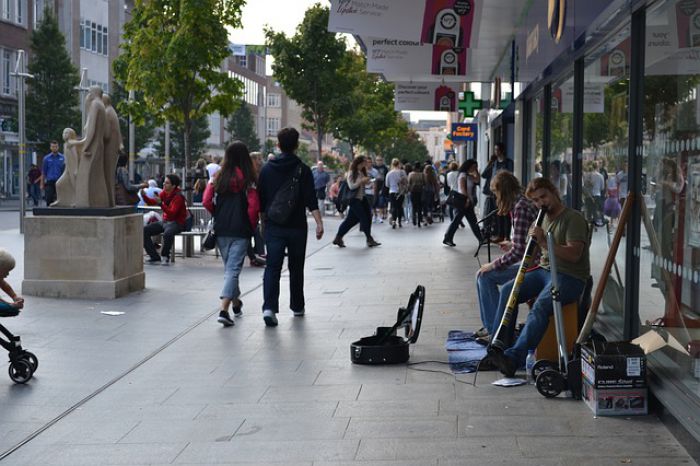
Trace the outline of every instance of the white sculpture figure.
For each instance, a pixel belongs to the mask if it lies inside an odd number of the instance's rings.
[[[105,106],[102,100],[102,89],[98,86],[92,86],[85,101],[87,116],[83,137],[80,142],[83,148],[78,169],[76,184],[75,207],[110,208],[107,186],[104,173],[104,136],[106,125],[106,117]]]
[[[105,106],[106,124],[104,134],[104,177],[108,192],[108,202],[110,207],[115,206],[115,178],[117,162],[119,155],[119,151],[123,149],[123,145],[118,116],[114,108],[111,103],[111,99],[109,95],[103,93],[102,100]]]
[[[76,182],[82,149],[82,145],[75,131],[71,128],[65,128],[63,132],[65,165],[65,170],[59,179],[56,183],[57,200],[50,205],[53,207],[75,207]]]

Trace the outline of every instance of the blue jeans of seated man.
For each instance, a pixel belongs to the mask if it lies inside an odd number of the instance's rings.
[[[526,320],[525,325],[518,338],[513,345],[505,350],[504,354],[515,361],[519,367],[525,364],[528,350],[536,348],[543,337],[549,323],[549,319],[553,312],[551,289],[551,274],[547,269],[539,268],[525,274],[519,293],[517,302],[522,303],[536,298]],[[566,274],[558,273],[561,304],[565,305],[578,300],[585,287],[585,282]],[[500,289],[498,311],[495,317],[492,336],[494,335],[501,320],[515,280],[511,280]],[[508,337],[510,341],[515,326],[517,315],[516,311],[511,322]]]
[[[267,252],[266,263],[263,279],[263,289],[264,299],[262,310],[272,310],[275,314],[279,312],[280,277],[284,259],[285,249],[287,254],[290,288],[290,310],[295,311],[303,311],[305,306],[304,293],[304,267],[308,228],[287,228],[275,225],[270,222],[266,222],[264,233]]]
[[[217,236],[217,245],[221,255],[224,265],[224,284],[220,296],[221,299],[237,299],[240,295],[239,278],[243,265],[249,243],[249,239],[230,236]]]
[[[476,278],[476,286],[480,309],[480,314],[483,326],[492,335],[491,331],[494,327],[494,318],[498,310],[499,300],[499,287],[514,279],[521,264],[515,264],[503,269],[497,269],[483,273],[477,273]]]

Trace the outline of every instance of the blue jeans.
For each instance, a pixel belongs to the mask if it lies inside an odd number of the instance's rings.
[[[248,238],[242,238],[230,236],[217,236],[217,245],[222,257],[224,265],[224,285],[220,297],[222,299],[236,299],[240,296],[239,279],[249,242]]]
[[[496,327],[494,319],[498,309],[499,301],[499,287],[514,279],[521,264],[515,264],[503,269],[497,269],[483,273],[477,273],[476,280],[477,293],[479,301],[481,319],[484,328],[488,330],[493,335],[490,330]]]
[[[522,303],[536,298],[526,320],[525,325],[518,338],[513,345],[505,350],[504,354],[515,361],[519,367],[524,365],[527,356],[528,350],[536,348],[543,337],[549,323],[550,317],[553,313],[553,308],[551,290],[551,273],[542,267],[526,273],[520,288],[517,302]],[[560,299],[562,306],[578,300],[585,287],[585,282],[581,280],[565,274],[558,273],[560,293]],[[494,335],[499,325],[515,280],[511,280],[501,288],[499,299],[498,312],[495,318],[492,335]],[[511,336],[517,319],[517,308],[508,331]]]
[[[308,228],[286,228],[266,222],[264,231],[267,253],[266,266],[263,278],[263,288],[264,300],[262,309],[279,313],[280,278],[284,259],[285,249],[287,252],[290,287],[290,310],[295,311],[303,311],[305,306],[304,293],[304,269],[307,235]]]
[[[40,198],[40,185],[37,183],[31,183],[27,186],[29,186],[29,194],[33,202],[33,206],[38,206]]]

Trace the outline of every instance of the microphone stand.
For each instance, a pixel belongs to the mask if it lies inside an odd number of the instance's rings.
[[[479,253],[482,246],[485,245],[487,246],[487,257],[489,262],[491,262],[491,253],[490,249],[491,243],[490,239],[491,235],[490,227],[484,236],[485,236],[480,243],[474,255],[474,257],[478,258]],[[477,222],[477,224],[483,223],[487,220],[496,215],[497,211],[495,208],[494,210]]]

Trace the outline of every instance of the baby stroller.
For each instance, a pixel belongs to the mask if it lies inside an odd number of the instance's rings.
[[[9,376],[13,382],[20,384],[25,383],[31,379],[38,366],[38,359],[34,354],[22,348],[20,337],[14,335],[2,325],[0,323],[0,331],[4,338],[0,337],[0,346],[7,350],[9,355]],[[13,317],[19,314],[19,310],[14,309],[12,310],[4,310],[0,313],[0,317]]]

